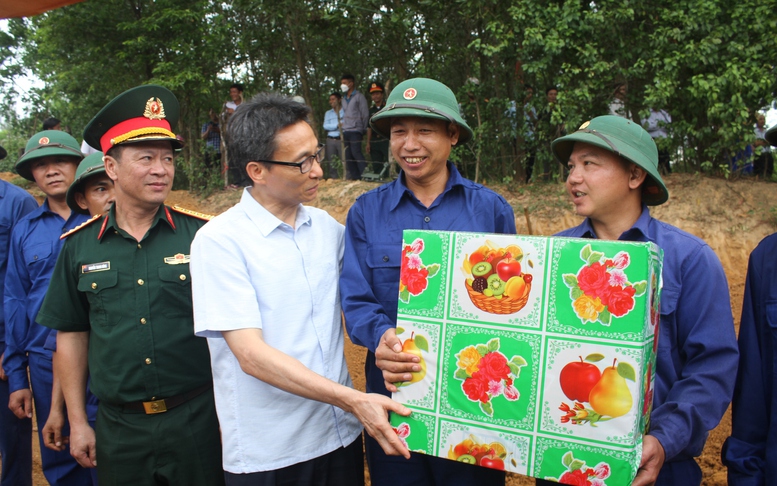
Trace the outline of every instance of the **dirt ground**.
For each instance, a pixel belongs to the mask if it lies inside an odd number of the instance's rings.
[[[671,196],[668,202],[652,211],[654,216],[700,237],[710,245],[722,261],[728,280],[735,321],[738,325],[749,253],[763,237],[777,230],[777,184],[746,180],[729,181],[687,174],[672,174],[665,179]],[[574,214],[561,184],[516,185],[491,186],[511,203],[515,211],[518,233],[525,234],[549,235],[579,223],[580,219]],[[336,219],[344,224],[348,210],[357,196],[374,187],[374,184],[357,181],[328,180],[321,183],[318,199],[312,204],[326,210]],[[730,433],[731,424],[729,411],[718,427],[711,432],[703,454],[698,460],[704,472],[703,485],[726,485],[726,472],[719,459],[722,443]],[[219,214],[239,201],[240,191],[219,192],[205,199],[200,199],[184,191],[174,191],[169,197],[168,204],[175,204],[206,213]],[[364,390],[364,349],[347,343],[346,356],[356,387]],[[509,486],[534,485],[533,480],[510,473],[507,482]],[[36,462],[35,485],[47,485],[40,472],[40,462]],[[0,174],[2,178],[9,179],[11,174]]]

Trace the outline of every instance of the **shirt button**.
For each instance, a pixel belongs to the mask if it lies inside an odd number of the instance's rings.
[[[424,218],[424,222],[429,223],[431,219],[429,216],[427,216]]]
[[[92,290],[93,289],[97,289],[98,285],[97,284],[93,282],[91,285]]]
[[[141,324],[145,325],[147,322],[148,321],[144,318],[141,318],[140,321]]]
[[[144,286],[144,280],[142,279],[138,279],[137,281],[138,285],[142,286],[143,284]]]
[[[382,259],[384,262],[388,262],[389,260],[389,256],[385,255],[384,255]]]
[[[137,246],[138,249],[142,248],[142,246],[139,242]]]
[[[149,365],[150,365],[152,361],[151,360],[150,358],[146,358],[145,361],[146,364]]]
[[[179,277],[179,278],[181,281],[185,281],[187,277],[185,276],[187,275],[181,274]]]

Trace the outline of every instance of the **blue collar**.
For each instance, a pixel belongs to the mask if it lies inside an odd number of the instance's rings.
[[[411,190],[407,186],[405,182],[405,176],[404,171],[401,171],[396,181],[389,186],[390,196],[387,198],[390,203],[390,211],[395,210],[399,204],[401,200],[406,194],[413,199],[417,201],[417,199]],[[461,186],[465,180],[454,165],[449,160],[446,164],[449,174],[443,194],[447,193],[456,186]],[[439,196],[430,207],[430,208],[438,204]]]
[[[618,239],[624,241],[654,241],[650,234],[650,223],[653,219],[650,215],[648,207],[643,203],[641,213],[638,219],[631,228],[620,235]],[[586,218],[581,225],[582,232],[581,237],[598,239],[591,222],[590,218]]]

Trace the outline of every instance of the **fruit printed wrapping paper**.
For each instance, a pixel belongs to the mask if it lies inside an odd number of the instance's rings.
[[[391,416],[392,425],[411,451],[569,484],[598,486],[630,484],[639,466],[643,432],[647,430],[652,400],[659,314],[662,252],[655,244],[584,239],[409,230],[404,232],[399,288],[397,333],[405,351],[421,358],[421,371],[413,374],[413,380],[401,384],[392,397],[413,410],[411,417]]]

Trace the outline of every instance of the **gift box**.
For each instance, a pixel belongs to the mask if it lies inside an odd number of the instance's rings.
[[[569,484],[631,484],[641,459],[642,434],[647,430],[653,391],[662,251],[651,243],[566,238],[407,230],[403,237],[397,329],[404,351],[420,356],[422,370],[400,386],[392,398],[414,410],[410,417],[391,415],[392,426],[411,451]]]

